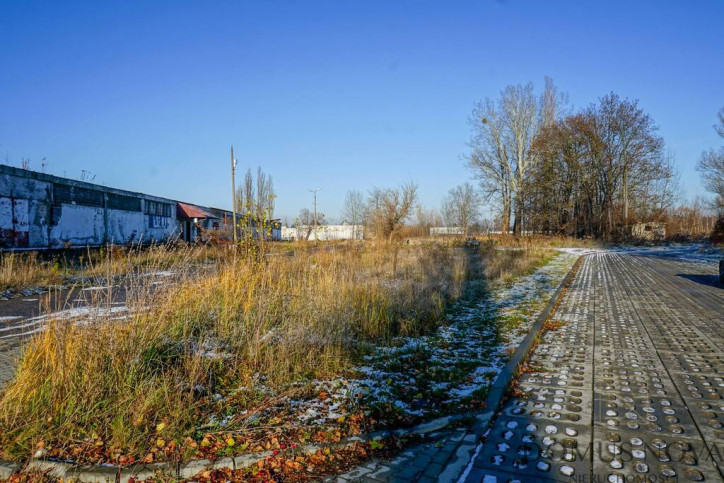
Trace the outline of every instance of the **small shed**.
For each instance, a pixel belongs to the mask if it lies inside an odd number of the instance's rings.
[[[198,206],[181,202],[177,202],[177,218],[181,226],[181,238],[187,242],[193,242],[205,231],[213,228],[212,223],[219,218],[210,212]]]
[[[666,239],[666,224],[661,222],[655,222],[643,222],[637,223],[631,226],[631,236],[636,239],[651,241],[660,241]]]

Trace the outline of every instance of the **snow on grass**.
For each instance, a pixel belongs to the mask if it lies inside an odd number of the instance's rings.
[[[0,328],[0,339],[24,338],[45,330],[48,323],[53,320],[72,320],[77,325],[87,325],[100,320],[124,320],[132,316],[132,311],[127,306],[102,307],[77,307],[60,311],[53,313],[25,319],[19,317],[14,320],[22,319],[21,323],[15,324]]]
[[[520,277],[510,284],[493,286],[487,294],[474,301],[459,305],[448,313],[448,323],[430,334],[418,337],[398,337],[389,346],[372,347],[355,371],[357,376],[348,378],[338,377],[329,381],[316,381],[312,383],[313,390],[326,395],[325,399],[306,400],[302,399],[289,401],[298,421],[307,424],[324,424],[350,413],[361,406],[378,409],[396,422],[413,422],[478,407],[497,376],[532,325],[580,254],[561,252],[546,265],[530,275]]]

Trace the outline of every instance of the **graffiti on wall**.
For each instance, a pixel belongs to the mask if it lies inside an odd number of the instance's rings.
[[[27,199],[19,199],[4,197],[0,197],[0,247],[5,248],[23,248],[29,246],[29,204]]]

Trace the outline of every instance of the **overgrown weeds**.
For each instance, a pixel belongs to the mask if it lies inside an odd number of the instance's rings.
[[[62,282],[62,269],[60,264],[44,262],[40,260],[36,253],[8,253],[0,255],[0,289],[4,290],[9,289],[15,289],[33,286],[58,284]]]
[[[199,427],[213,409],[218,412],[218,395],[235,404],[229,408],[230,428],[245,419],[236,412],[260,406],[270,397],[263,388],[285,391],[300,381],[333,376],[345,371],[357,357],[360,342],[384,343],[397,335],[414,335],[433,329],[443,322],[446,308],[465,294],[471,282],[504,280],[528,270],[549,254],[544,250],[497,250],[491,245],[468,247],[429,243],[397,246],[337,245],[334,250],[297,250],[289,254],[280,249],[247,257],[234,250],[193,248],[163,252],[163,248],[109,260],[91,268],[109,278],[126,274],[132,308],[123,317],[110,313],[91,320],[54,320],[26,346],[14,380],[0,395],[0,454],[7,458],[27,457],[39,448],[53,447],[55,456],[84,461],[136,462],[156,447],[166,448],[171,440],[179,457],[197,446],[204,436]],[[163,289],[154,288],[138,274],[162,269],[173,274]]]
[[[192,247],[169,243],[164,245],[146,246],[138,245],[127,247],[115,246],[70,250],[52,255],[33,252],[10,252],[0,254],[0,290],[12,289],[17,290],[30,287],[37,288],[45,288],[49,286],[79,283],[86,279],[102,279],[108,277],[117,277],[146,270],[160,270],[191,262],[197,263],[222,258],[228,249],[218,246],[196,246]]]

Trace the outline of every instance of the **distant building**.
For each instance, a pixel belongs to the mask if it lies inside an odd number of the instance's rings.
[[[632,225],[630,229],[631,237],[639,240],[658,241],[664,240],[666,237],[666,224],[661,222],[642,222]]]
[[[308,225],[301,225],[294,227],[283,227],[281,236],[283,240],[317,240],[321,241],[344,240],[362,240],[364,237],[364,225],[355,225],[344,223],[339,225],[318,225],[315,231],[314,226]]]
[[[251,236],[255,239],[260,239],[261,236],[268,240],[278,241],[282,240],[282,228],[280,219],[263,220],[263,222],[253,217],[244,215],[237,213],[237,233],[240,238]],[[215,217],[207,220],[205,227],[206,231],[215,231],[214,235],[220,235],[230,239],[233,238],[232,233],[232,217],[233,215],[231,211],[215,208],[206,208]]]
[[[430,236],[459,236],[464,235],[464,231],[463,227],[430,227]]]
[[[231,234],[231,211],[203,207],[156,196],[122,190],[4,165],[0,165],[0,249],[7,250],[97,246],[108,244],[152,243],[175,239],[194,242],[213,230]],[[263,235],[275,240],[281,239],[281,227],[278,219],[263,223],[271,228]],[[250,226],[255,236],[261,236],[255,222],[246,222],[244,218],[238,216],[240,231]]]

